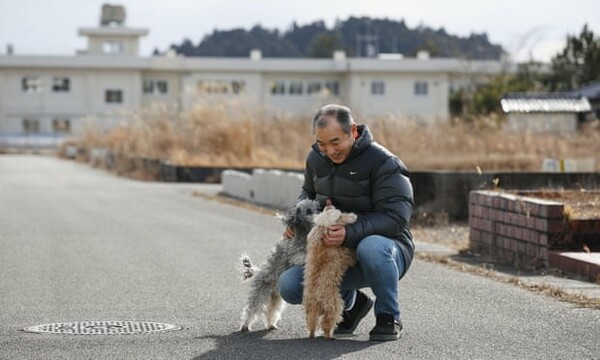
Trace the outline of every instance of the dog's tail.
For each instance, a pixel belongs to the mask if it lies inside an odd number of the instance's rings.
[[[251,259],[250,258],[247,254],[242,254],[240,257],[241,264],[240,271],[242,278],[242,280],[246,280],[254,276],[256,270],[257,270],[252,263]]]

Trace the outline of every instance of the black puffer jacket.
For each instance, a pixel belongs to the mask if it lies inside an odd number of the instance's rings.
[[[367,125],[359,125],[358,129],[359,135],[346,161],[341,164],[332,163],[314,144],[307,158],[303,188],[299,198],[315,199],[324,204],[326,199],[330,199],[335,206],[344,212],[355,212],[358,216],[356,223],[346,226],[346,238],[342,245],[354,249],[362,239],[370,235],[376,234],[395,239],[400,243],[405,261],[405,273],[411,263],[414,253],[414,245],[409,227],[413,203],[413,192],[408,170],[404,163],[382,146],[375,142]]]

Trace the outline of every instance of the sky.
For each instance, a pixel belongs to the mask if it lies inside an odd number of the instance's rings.
[[[452,0],[303,0],[299,1],[269,0],[117,0],[108,3],[124,5],[126,9],[126,26],[149,29],[149,34],[141,40],[141,55],[149,57],[154,49],[165,50],[172,44],[178,44],[188,37],[196,46],[202,38],[216,30],[227,30],[237,28],[249,29],[255,25],[285,31],[293,22],[302,25],[322,20],[331,28],[336,20],[346,20],[349,16],[402,20],[411,28],[422,25],[436,29],[443,28],[450,34],[467,37],[472,33],[486,33],[491,42],[502,45],[515,61],[539,60],[547,62],[563,48],[568,35],[578,35],[586,22],[596,37],[600,37],[600,0]],[[11,44],[16,55],[72,55],[86,47],[85,39],[77,35],[78,28],[98,26],[102,4],[107,1],[83,0],[0,0],[0,55],[5,54],[7,45]]]

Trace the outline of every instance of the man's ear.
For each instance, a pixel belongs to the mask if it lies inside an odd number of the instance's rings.
[[[358,138],[358,128],[357,124],[352,124],[351,127],[351,134],[354,139]]]

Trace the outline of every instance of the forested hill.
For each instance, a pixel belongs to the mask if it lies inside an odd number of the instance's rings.
[[[400,53],[407,57],[413,56],[420,50],[427,50],[432,57],[455,57],[473,59],[499,59],[504,52],[502,46],[490,43],[485,33],[461,37],[449,34],[442,28],[437,30],[423,26],[410,29],[403,21],[351,17],[344,21],[338,21],[333,28],[328,28],[322,20],[301,26],[294,23],[284,32],[267,29],[257,25],[250,29],[214,30],[212,34],[206,35],[197,43],[186,38],[181,44],[174,44],[169,47],[179,54],[186,56],[205,56],[248,57],[251,49],[261,49],[263,57],[306,57],[327,58],[332,56],[334,50],[345,50],[348,56],[373,56],[379,53]],[[155,49],[155,54],[161,53]]]

